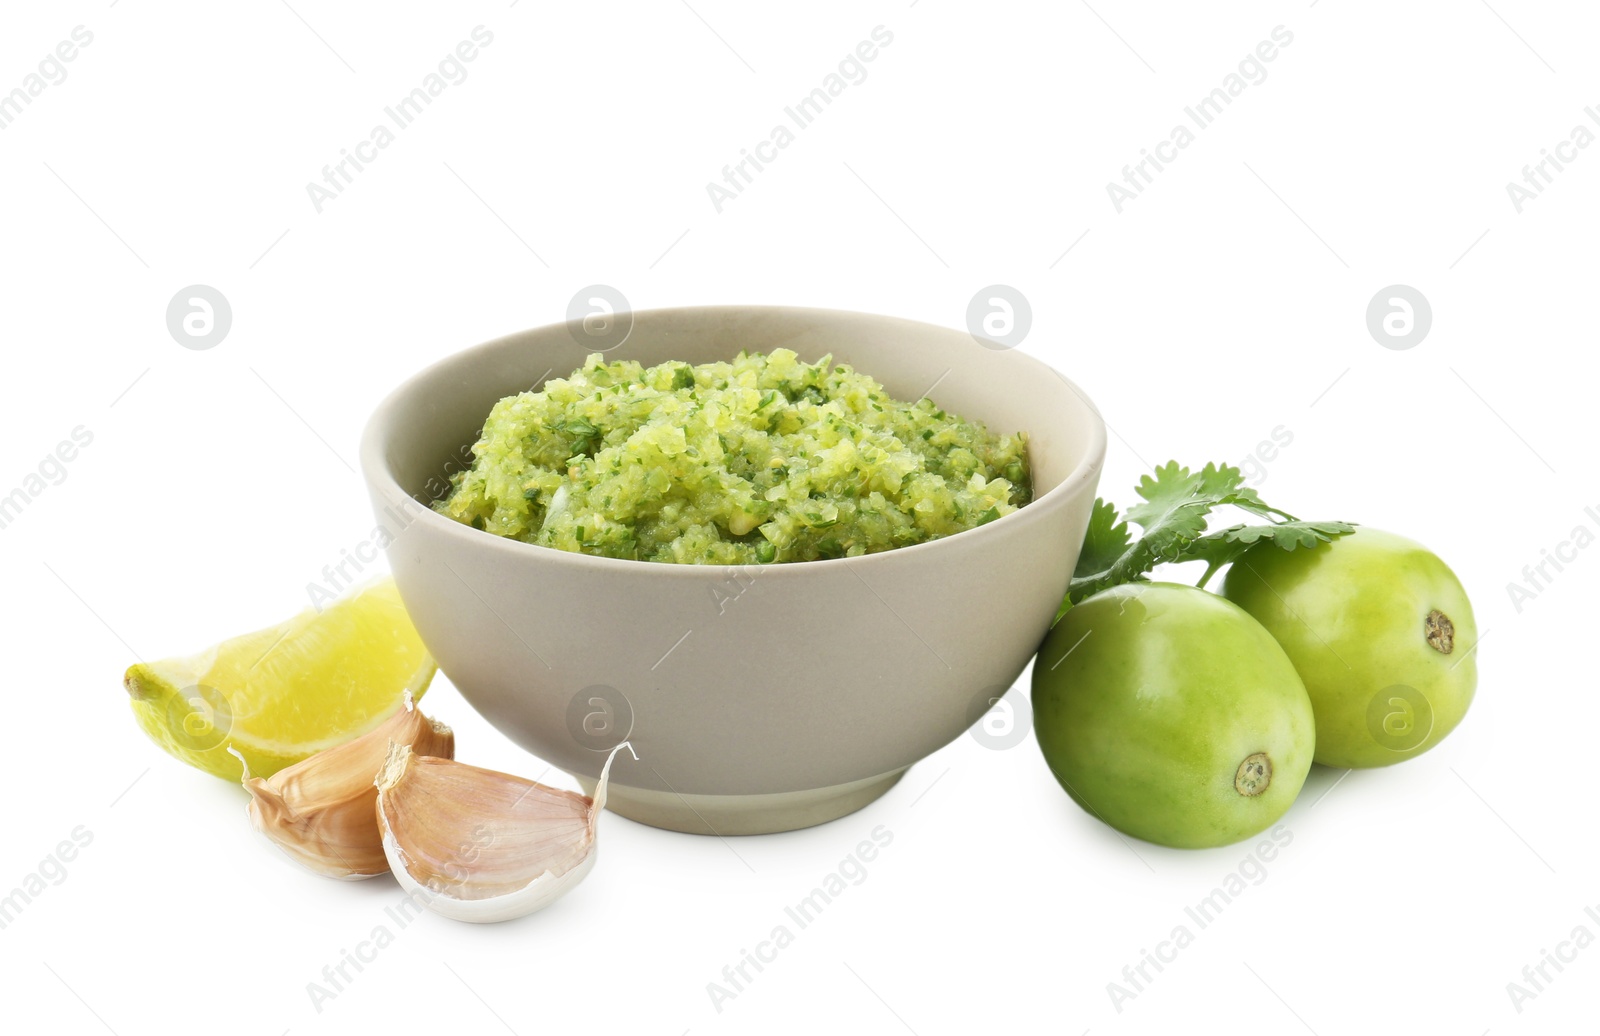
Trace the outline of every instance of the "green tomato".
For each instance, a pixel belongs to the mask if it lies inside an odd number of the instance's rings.
[[[1462,720],[1473,698],[1477,680],[1474,652],[1478,636],[1470,602],[1460,582],[1440,558],[1412,540],[1366,527],[1311,549],[1283,550],[1266,542],[1254,547],[1230,567],[1221,592],[1256,618],[1278,640],[1302,677],[1316,716],[1316,762],[1338,767],[1376,767],[1407,759],[1433,748]]]
[[[1108,589],[1072,607],[1048,635],[1034,664],[1032,689],[1036,734],[1049,766],[1069,795],[1089,812],[1122,832],[1159,844],[1188,848],[1220,846],[1252,836],[1276,822],[1295,800],[1311,764],[1315,737],[1311,704],[1291,662],[1266,630],[1231,602],[1195,587],[1162,583],[1131,583]]]

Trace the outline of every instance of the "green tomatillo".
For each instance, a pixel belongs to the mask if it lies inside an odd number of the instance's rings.
[[[1257,619],[1281,645],[1302,677],[1316,714],[1316,762],[1338,767],[1380,767],[1419,755],[1439,743],[1463,718],[1475,694],[1478,634],[1470,602],[1458,579],[1439,557],[1414,541],[1367,526],[1307,550],[1283,551],[1267,545],[1256,545],[1230,566],[1221,592]]]
[[[1315,736],[1312,707],[1296,669],[1268,631],[1232,602],[1195,587],[1166,583],[1129,582],[1098,593],[1071,607],[1046,638],[1033,669],[1032,699],[1037,737],[1049,766],[1069,795],[1090,813],[1127,834],[1167,846],[1197,848],[1235,843],[1272,826],[1294,802],[1311,765]]]

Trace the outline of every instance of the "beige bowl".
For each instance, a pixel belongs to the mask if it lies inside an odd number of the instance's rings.
[[[739,306],[634,312],[631,330],[607,358],[700,363],[786,346],[812,362],[827,352],[882,381],[896,399],[931,395],[942,407],[1000,431],[1026,431],[1037,498],[1014,514],[945,539],[858,558],[732,568],[638,562],[585,556],[500,538],[448,520],[425,507],[463,465],[493,403],[578,368],[593,345],[580,325],[557,324],[511,335],[448,358],[412,378],[380,405],[363,436],[362,463],[398,587],[424,641],[463,696],[507,737],[593,786],[608,748],[627,736],[639,755],[613,767],[608,807],[655,827],[727,835],[789,830],[828,821],[859,809],[888,790],[910,766],[963,733],[1019,676],[1048,629],[1076,562],[1105,452],[1105,426],[1085,395],[1043,363],[955,330],[884,316],[814,309]]]

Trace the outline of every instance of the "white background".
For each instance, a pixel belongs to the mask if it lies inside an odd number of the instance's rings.
[[[80,24],[95,39],[0,135],[4,360],[0,494],[11,491],[78,425],[94,442],[0,537],[6,625],[6,798],[0,893],[21,882],[79,824],[94,840],[0,935],[0,1007],[13,1031],[325,1033],[450,1027],[483,1032],[971,1032],[1002,1026],[1052,1032],[1572,1033],[1595,1016],[1600,948],[1587,948],[1518,1012],[1506,986],[1600,910],[1591,758],[1599,714],[1590,664],[1600,551],[1587,550],[1518,611],[1506,590],[1600,505],[1592,456],[1594,240],[1600,149],[1586,150],[1518,213],[1505,188],[1600,103],[1592,13],[1557,3],[1238,3],[1225,12],[1176,3],[740,5],[724,0],[624,4],[127,3],[8,5],[0,31],[0,92],[9,91]],[[372,528],[354,462],[359,429],[378,398],[424,364],[492,336],[561,319],[571,294],[594,281],[618,286],[636,308],[699,303],[786,303],[878,311],[957,327],[978,288],[1007,283],[1030,298],[1035,321],[1023,346],[1084,385],[1114,429],[1102,492],[1121,503],[1147,463],[1243,459],[1280,425],[1293,436],[1259,485],[1268,500],[1304,516],[1353,519],[1420,538],[1453,565],[1474,597],[1483,640],[1479,697],[1464,725],[1434,752],[1388,771],[1315,771],[1285,822],[1293,842],[1151,985],[1117,1011],[1106,989],[1252,853],[1252,845],[1185,853],[1120,840],[1062,795],[1032,740],[997,752],[964,735],[861,813],[807,832],[721,842],[605,818],[599,868],[560,905],[525,922],[472,928],[429,915],[408,927],[319,1014],[306,986],[366,938],[401,894],[388,878],[349,886],[297,872],[246,826],[240,791],[165,757],[135,728],[118,681],[130,661],[188,652],[296,612],[320,571]],[[494,43],[320,215],[305,190],[480,23]],[[895,837],[853,886],[719,1014],[707,988],[879,824]],[[1294,43],[1120,215],[1105,190],[1281,23]],[[705,190],[880,24],[894,37],[854,85],[719,214]],[[464,759],[533,776],[544,767],[488,728],[441,678],[425,704],[456,727]],[[1364,324],[1369,299],[1396,282],[1424,292],[1435,316],[1426,340],[1405,352],[1379,347]],[[164,324],[169,299],[198,282],[231,300],[233,329],[209,352],[179,348]]]

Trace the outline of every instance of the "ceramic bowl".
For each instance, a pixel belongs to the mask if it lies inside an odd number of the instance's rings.
[[[566,322],[514,334],[451,356],[412,378],[381,403],[365,432],[360,457],[398,588],[423,639],[459,692],[498,729],[532,753],[574,774],[591,791],[609,748],[627,737],[640,758],[622,756],[613,767],[607,806],[623,816],[669,829],[726,835],[789,830],[828,821],[861,808],[891,788],[909,767],[962,734],[1013,684],[1037,649],[1066,590],[1094,499],[1106,443],[1104,424],[1083,392],[1040,361],[961,331],[887,316],[803,308],[732,306],[637,311],[610,328]],[[426,506],[471,459],[470,449],[495,401],[577,369],[599,345],[610,359],[697,364],[785,346],[811,362],[828,353],[881,381],[896,399],[932,398],[942,407],[1000,431],[1026,431],[1036,498],[1013,514],[944,539],[862,557],[734,568],[640,562],[586,556],[504,539],[446,519]]]

